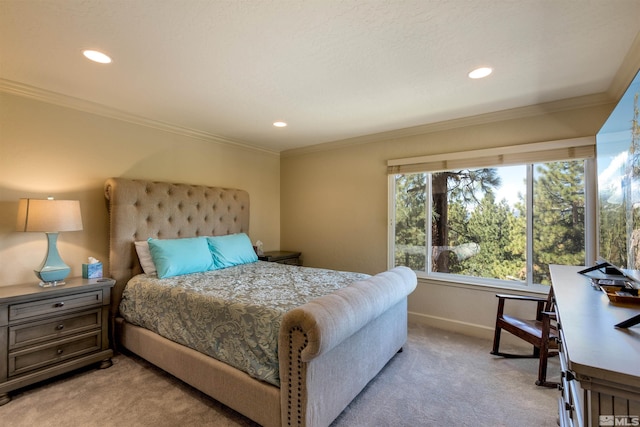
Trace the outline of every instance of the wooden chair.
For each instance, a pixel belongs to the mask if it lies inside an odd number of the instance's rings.
[[[551,288],[549,294],[546,298],[501,294],[496,295],[499,299],[496,319],[496,323],[492,354],[504,357],[514,358],[519,357],[530,357],[539,358],[538,378],[535,385],[547,387],[556,387],[559,383],[546,381],[548,357],[557,355],[557,329],[555,325],[553,290]],[[533,345],[533,355],[524,355],[504,353],[499,351],[500,337],[503,329]],[[535,319],[524,319],[504,314],[505,300],[527,301],[536,303]]]

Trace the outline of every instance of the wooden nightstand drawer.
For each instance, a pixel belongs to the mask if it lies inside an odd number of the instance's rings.
[[[9,308],[9,321],[12,322],[19,320],[26,319],[36,316],[45,315],[56,313],[60,313],[82,308],[102,305],[102,299],[103,297],[102,290],[75,294],[66,296],[44,299],[37,301],[11,305]]]
[[[54,364],[89,353],[101,350],[101,331],[97,330],[92,332],[74,336],[45,344],[31,347],[9,353],[8,365],[8,376],[10,377],[22,374],[45,366]]]
[[[59,316],[41,321],[31,322],[9,327],[9,349],[11,350],[35,344],[53,339],[63,338],[70,335],[88,331],[94,329],[100,328],[102,324],[102,311],[100,307],[92,310],[79,313],[70,314],[63,316]]]

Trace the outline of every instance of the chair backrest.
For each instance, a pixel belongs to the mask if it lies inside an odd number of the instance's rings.
[[[555,301],[553,288],[551,285],[550,288],[548,295],[547,300],[544,307],[544,311],[548,312],[552,312],[555,311]]]

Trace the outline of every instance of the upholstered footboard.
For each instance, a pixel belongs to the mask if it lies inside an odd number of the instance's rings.
[[[407,296],[416,288],[417,280],[414,272],[404,267],[398,267],[363,281],[355,283],[334,293],[312,301],[286,314],[281,327],[279,341],[279,356],[281,387],[281,414],[283,426],[328,426],[366,385],[403,346],[407,337]]]

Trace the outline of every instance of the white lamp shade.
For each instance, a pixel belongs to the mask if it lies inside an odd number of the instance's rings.
[[[79,200],[55,200],[33,199],[20,199],[19,201],[16,227],[17,231],[32,232],[50,232],[77,231],[83,229]]]

